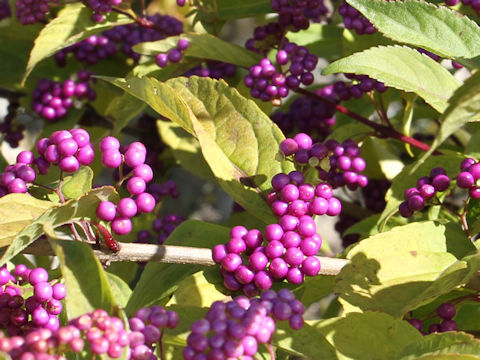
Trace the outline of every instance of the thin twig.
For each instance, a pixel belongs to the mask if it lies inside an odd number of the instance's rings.
[[[212,253],[211,249],[180,246],[127,243],[122,243],[121,250],[115,253],[108,250],[101,249],[97,246],[92,246],[94,254],[103,262],[146,262],[151,261],[155,262],[187,264],[210,266],[216,265],[212,258]],[[335,258],[323,257],[318,257],[321,263],[320,275],[337,275],[340,271],[348,262],[348,260]],[[47,240],[39,239],[22,252],[28,254],[47,255],[55,255]]]
[[[295,91],[301,94],[318,100],[328,104],[335,108],[339,112],[370,127],[375,130],[378,134],[384,137],[390,137],[411,145],[423,151],[428,151],[430,148],[430,146],[411,137],[405,135],[399,132],[394,129],[384,125],[376,123],[340,105],[333,101],[322,96],[304,89],[299,88]],[[435,155],[442,154],[438,151],[433,151]]]

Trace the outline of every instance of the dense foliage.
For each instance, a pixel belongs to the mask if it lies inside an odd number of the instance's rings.
[[[480,359],[480,219],[480,101],[480,2],[475,0],[190,0],[92,0],[64,1],[0,0],[0,93],[5,109],[0,128],[0,359],[184,359],[188,360],[279,359]],[[195,221],[215,209],[217,221]]]

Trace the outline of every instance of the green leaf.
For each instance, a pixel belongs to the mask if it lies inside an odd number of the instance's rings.
[[[265,14],[273,12],[269,0],[244,0],[240,1],[224,0],[216,0],[216,6],[218,17],[222,20],[236,19],[240,18],[256,16]]]
[[[390,45],[394,45],[394,42],[383,36],[381,33],[377,32],[373,34],[365,34],[359,35],[353,30],[343,29],[343,56],[351,55],[355,53],[360,52],[375,46],[383,45],[385,46]]]
[[[425,153],[418,161],[419,164],[425,161],[441,143],[443,143],[448,137],[467,123],[480,120],[480,73],[478,72],[468,78],[462,86],[458,88],[449,100],[449,105],[445,112],[440,116],[439,121],[441,123],[440,128],[428,152]]]
[[[393,355],[408,345],[419,341],[422,337],[421,333],[407,322],[402,320],[398,320],[384,313],[371,312],[361,313],[351,313],[341,318],[335,318],[324,321],[312,321],[311,325],[318,329],[326,338],[335,349],[340,360],[346,359],[365,360],[379,360],[392,359]]]
[[[81,315],[99,308],[105,309],[111,314],[116,303],[109,286],[107,278],[102,266],[93,253],[90,245],[78,241],[58,240],[54,240],[50,239],[50,244],[58,258],[67,289],[68,296],[66,299],[66,310],[68,319],[72,319]]]
[[[201,153],[200,146],[197,139],[173,122],[158,120],[157,123],[157,127],[161,138],[171,149],[174,156],[181,166],[188,171],[206,180],[214,180],[215,178],[208,164],[205,160]]]
[[[145,268],[130,298],[125,310],[128,315],[134,314],[139,308],[167,302],[167,297],[177,290],[180,282],[195,273],[204,269],[204,267],[197,265],[175,264],[166,264],[149,262]],[[224,243],[229,237],[229,229],[221,226],[200,221],[194,220],[187,220],[178,226],[175,230],[169,237],[168,241],[170,245],[191,246],[205,248],[212,248],[215,244]]]
[[[214,60],[229,63],[243,67],[250,67],[256,64],[261,60],[260,56],[242,47],[223,40],[215,36],[208,34],[197,34],[191,33],[177,36],[172,36],[166,39],[153,42],[148,42],[137,44],[132,49],[136,52],[145,55],[154,56],[160,53],[164,53],[177,46],[179,39],[187,39],[190,43],[188,47],[184,52],[184,57],[191,57],[209,60]]]
[[[295,32],[291,32],[287,33],[287,37],[290,42],[293,42],[301,46],[306,46],[311,53],[320,54],[322,58],[332,59],[342,56],[342,44],[338,40],[342,35],[343,29],[333,25],[317,24],[310,24],[308,29]]]
[[[273,176],[280,172],[289,172],[295,169],[290,162],[284,160],[280,162],[274,160],[278,152],[279,144],[284,140],[284,136],[280,129],[252,102],[239,95],[237,91],[229,86],[223,81],[218,81],[207,78],[192,77],[172,79],[167,82],[186,102],[195,116],[192,120],[193,129],[198,139],[204,156],[223,189],[229,193],[238,203],[269,224],[272,219],[270,208],[256,193],[266,194],[271,188],[270,181]]]
[[[62,192],[67,199],[77,198],[83,195],[88,191],[92,189],[93,176],[94,176],[93,172],[91,168],[87,166],[82,166],[80,169],[65,181],[62,187]]]
[[[271,343],[278,348],[288,353],[296,356],[305,357],[311,360],[334,360],[338,359],[334,347],[326,340],[324,335],[314,327],[306,324],[299,330],[293,330],[284,322],[277,322],[275,332]]]
[[[227,192],[243,207],[267,223],[274,221],[270,208],[260,195],[264,195],[271,189],[270,180],[278,172],[291,172],[294,168],[292,163],[285,161],[279,162],[274,160],[280,143],[285,138],[280,130],[254,103],[241,96],[236,90],[230,87],[223,81],[219,81],[208,78],[191,77],[172,79],[163,84],[152,78],[106,79],[144,101],[156,111],[175,122],[197,138],[205,158],[221,187]]]
[[[340,293],[341,301],[365,310],[373,310],[382,311],[397,317],[401,317],[407,312],[465,283],[471,273],[467,261],[458,261],[453,255],[446,252],[445,227],[431,222],[417,222],[408,225],[396,227],[389,231],[375,235],[363,240],[348,253],[347,258],[351,260],[341,271],[337,278],[335,292]]]
[[[366,16],[379,31],[392,40],[424,48],[443,57],[452,58],[464,57],[468,59],[480,55],[480,29],[474,21],[445,6],[436,6],[428,2],[413,0],[391,2],[374,0],[346,0],[349,4]]]
[[[125,307],[132,292],[131,288],[129,286],[126,282],[116,275],[109,272],[105,272],[108,283],[113,297],[118,305],[123,308]]]
[[[392,185],[387,192],[386,197],[387,204],[378,222],[379,228],[381,232],[390,217],[398,211],[398,207],[404,200],[404,191],[410,187],[415,187],[418,179],[423,176],[428,176],[431,170],[436,167],[440,167],[444,168],[449,176],[452,176],[458,172],[459,165],[464,157],[458,154],[450,153],[447,155],[440,155],[429,158],[426,162],[417,167],[413,164],[404,167],[404,168],[392,181]]]
[[[113,122],[114,126],[113,135],[117,135],[124,127],[128,125],[129,121],[140,114],[145,108],[145,104],[134,97],[127,93],[124,93],[119,96],[115,97],[108,105],[105,111],[105,116],[108,120]]]
[[[53,55],[60,50],[84,39],[89,36],[119,25],[131,23],[133,20],[125,15],[114,12],[106,15],[106,20],[101,23],[94,22],[91,18],[92,11],[80,3],[66,5],[64,9],[59,12],[57,17],[48,23],[42,30],[36,40],[29,59],[23,81],[24,83],[30,73],[37,64],[44,59]]]
[[[380,46],[363,51],[341,59],[331,64],[323,70],[324,75],[342,72],[347,73],[364,74],[384,83],[388,86],[409,92],[413,92],[420,96],[437,111],[442,112],[448,107],[448,100],[460,84],[444,67],[427,56],[407,47],[395,46]]]
[[[217,288],[220,284],[220,289],[223,289],[223,280],[217,267],[198,272],[186,278],[178,283],[178,290],[174,292],[172,296],[166,305],[167,306],[176,304],[193,306],[208,307],[215,301],[222,301],[227,300],[227,296],[218,290]]]
[[[21,231],[16,234],[10,245],[0,260],[0,264],[4,264],[14,256],[19,253],[44,233],[43,227],[47,222],[51,223],[53,228],[75,221],[81,220],[85,218],[95,218],[95,213],[97,205],[101,201],[118,199],[118,195],[115,191],[113,187],[105,186],[91,191],[79,198],[70,200],[60,205],[59,204],[43,213],[40,217],[34,219]],[[0,199],[0,202],[6,197]],[[24,204],[28,204],[27,200]]]
[[[9,194],[0,198],[0,247],[9,246],[14,240],[24,229],[48,210],[59,205],[48,201],[39,200],[27,194]]]
[[[459,332],[447,332],[443,333],[437,333],[428,335],[407,346],[395,356],[391,358],[397,360],[413,360],[417,359],[434,360],[471,360],[480,359],[480,340],[475,338],[471,335]]]

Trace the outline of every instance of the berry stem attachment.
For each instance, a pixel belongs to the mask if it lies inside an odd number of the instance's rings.
[[[275,360],[275,358],[276,358],[274,349],[271,343],[268,343],[267,346],[270,357],[271,360]]]
[[[394,129],[384,125],[376,123],[356,113],[351,111],[343,106],[336,104],[335,102],[307,90],[300,88],[295,91],[306,96],[311,97],[328,104],[335,108],[338,111],[349,117],[362,123],[365,125],[370,127],[376,131],[380,135],[384,137],[390,137],[411,145],[423,151],[428,151],[430,148],[430,146],[411,137],[405,135],[399,132]],[[434,154],[438,155],[441,152],[435,151]]]

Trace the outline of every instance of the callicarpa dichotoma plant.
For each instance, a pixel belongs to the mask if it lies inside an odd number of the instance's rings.
[[[480,2],[473,0],[189,0],[0,0],[0,134],[0,359],[269,360],[341,360],[480,359],[480,125]]]

